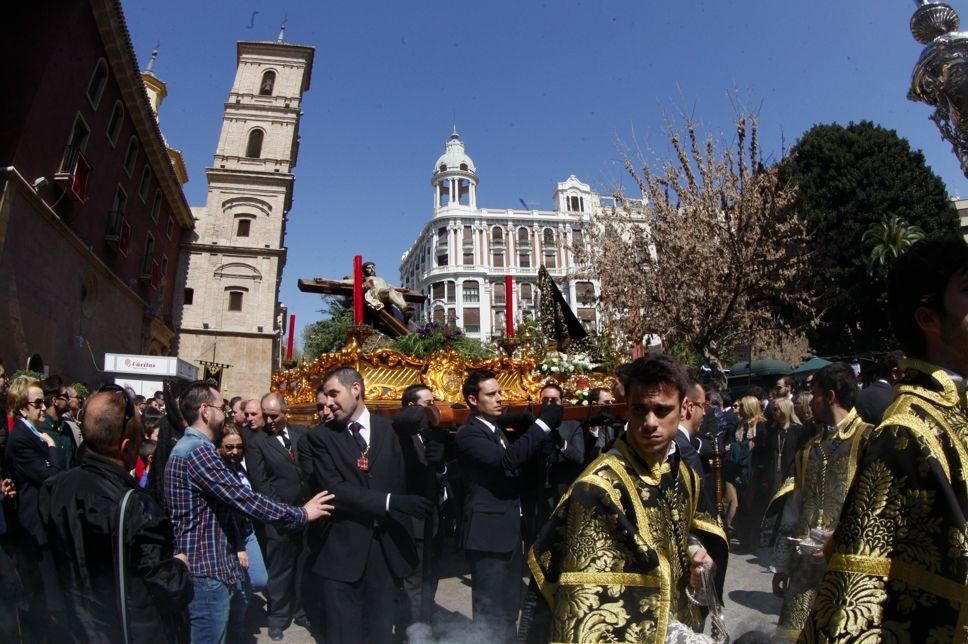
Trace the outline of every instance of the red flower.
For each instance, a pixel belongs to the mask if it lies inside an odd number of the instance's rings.
[[[586,389],[589,387],[590,383],[588,379],[583,377],[577,380],[577,384],[578,388],[582,389]]]

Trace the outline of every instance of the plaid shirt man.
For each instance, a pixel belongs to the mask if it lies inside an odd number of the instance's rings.
[[[254,520],[287,528],[297,528],[306,524],[307,516],[303,508],[285,505],[254,492],[226,467],[211,441],[201,432],[189,426],[170,455],[165,471],[165,501],[174,526],[176,545],[176,552],[187,555],[192,576],[215,578],[232,587],[240,578],[241,572],[236,551],[222,527],[235,525],[232,516],[234,512],[240,512]]]

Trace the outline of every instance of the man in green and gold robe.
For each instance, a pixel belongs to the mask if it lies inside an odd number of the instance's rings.
[[[861,419],[854,407],[857,391],[855,375],[850,365],[836,361],[815,373],[811,383],[811,407],[815,420],[822,427],[820,434],[810,439],[795,458],[795,476],[784,482],[770,505],[783,507],[775,548],[773,592],[783,598],[777,631],[773,642],[795,642],[808,617],[825,571],[822,547],[837,525],[845,497],[853,480],[862,444],[872,427]]]
[[[671,631],[700,626],[702,616],[697,606],[686,597],[686,587],[699,585],[699,567],[716,565],[720,584],[725,573],[727,546],[719,521],[700,510],[700,477],[680,457],[672,440],[677,431],[687,383],[685,369],[667,354],[638,359],[618,371],[627,395],[629,423],[625,433],[612,448],[593,462],[563,496],[549,522],[544,526],[529,554],[529,565],[536,585],[547,604],[550,625],[543,639],[555,642],[664,642]]]
[[[800,642],[929,642],[933,644],[968,641],[968,425],[965,401],[965,377],[968,373],[968,246],[959,239],[916,243],[895,265],[888,280],[889,309],[895,334],[906,355],[916,358],[900,364],[904,375],[894,388],[894,400],[864,447],[828,555],[830,560],[812,611],[800,638]]]

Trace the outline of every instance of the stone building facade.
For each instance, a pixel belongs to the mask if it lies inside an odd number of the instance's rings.
[[[511,296],[516,325],[537,311],[537,275],[539,266],[544,265],[560,287],[565,298],[587,329],[595,333],[602,322],[596,303],[599,291],[599,281],[573,278],[580,268],[573,251],[585,243],[583,228],[594,213],[616,205],[613,198],[598,194],[573,175],[556,185],[553,195],[554,210],[529,210],[479,208],[477,204],[479,180],[476,167],[466,151],[458,133],[454,131],[435,164],[431,181],[433,188],[433,216],[423,227],[410,249],[403,254],[400,267],[401,285],[425,293],[427,300],[415,313],[417,320],[455,321],[468,336],[486,339],[506,333],[506,301]],[[506,293],[505,275],[511,275],[514,281],[512,293]]]
[[[225,396],[255,397],[269,390],[272,368],[277,365],[285,315],[278,301],[280,281],[287,253],[284,243],[286,219],[292,204],[294,177],[299,142],[298,131],[303,93],[309,89],[314,48],[282,42],[282,34],[277,42],[239,42],[237,46],[237,71],[225,108],[221,132],[212,165],[205,170],[209,188],[205,206],[193,208],[196,222],[194,236],[183,244],[179,267],[182,278],[177,295],[181,310],[179,325],[179,357],[196,365],[208,362],[227,366],[222,372],[222,391]]]
[[[120,4],[115,0],[85,0],[67,3],[20,3],[5,7],[4,58],[5,97],[0,135],[0,303],[0,357],[9,373],[25,366],[28,356],[39,354],[50,371],[66,379],[96,384],[108,378],[101,372],[104,352],[170,355],[175,351],[174,290],[179,244],[194,222],[181,186],[187,179],[179,152],[169,149],[159,129],[155,110],[165,94],[164,83],[150,72],[140,72]]]

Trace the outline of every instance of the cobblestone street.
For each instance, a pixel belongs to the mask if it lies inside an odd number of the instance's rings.
[[[769,551],[764,549],[757,555],[731,553],[726,583],[725,610],[729,632],[733,639],[753,629],[772,635],[776,625],[781,601],[771,594],[771,574],[767,571]],[[458,556],[454,561],[453,569],[445,572],[451,574],[441,580],[436,597],[437,611],[434,621],[435,641],[450,644],[481,641],[470,631],[471,601],[470,578],[466,571],[460,568]],[[285,632],[285,641],[295,644],[310,644],[314,640],[306,629],[292,625]],[[271,642],[263,624],[256,639],[260,644]]]

